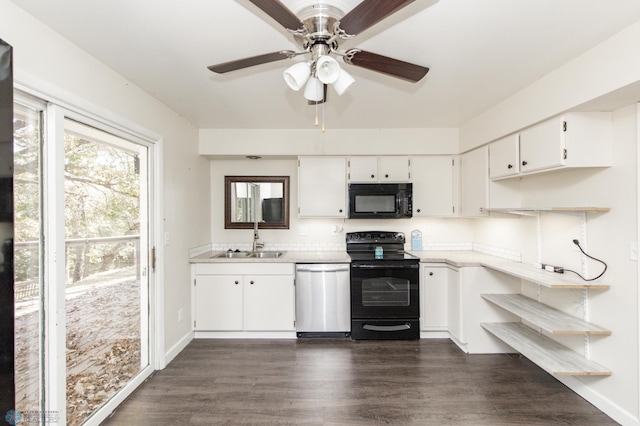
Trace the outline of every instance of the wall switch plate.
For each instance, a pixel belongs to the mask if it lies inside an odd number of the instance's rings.
[[[637,261],[638,259],[638,243],[636,242],[630,242],[630,247],[629,258],[630,260]]]
[[[179,309],[178,312],[178,322],[182,322],[183,320],[183,309]]]
[[[164,244],[165,246],[170,244],[170,236],[169,232],[165,232],[164,237]]]
[[[304,236],[308,235],[308,228],[305,226],[298,226],[298,235],[300,236]]]

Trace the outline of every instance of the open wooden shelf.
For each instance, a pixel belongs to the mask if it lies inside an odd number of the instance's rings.
[[[598,364],[589,360],[577,353],[521,323],[481,323],[482,327],[503,341],[533,362],[552,375],[565,376],[610,376],[611,372]]]
[[[517,262],[482,262],[483,266],[535,283],[548,288],[583,289],[607,289],[611,286],[600,281],[582,281],[579,277],[568,274],[569,273],[561,274],[547,271],[530,265]]]
[[[611,331],[569,315],[563,312],[536,301],[521,294],[482,294],[481,296],[485,299],[531,323],[537,327],[551,334],[579,334],[602,335],[610,335]]]

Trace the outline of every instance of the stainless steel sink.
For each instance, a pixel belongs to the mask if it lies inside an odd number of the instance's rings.
[[[257,252],[250,253],[250,257],[259,258],[277,258],[281,257],[284,253],[285,252],[273,251],[261,251]]]
[[[244,251],[246,252],[225,252],[217,254],[212,257],[216,258],[246,258],[251,256],[252,252],[248,252]]]
[[[255,252],[245,251],[229,251],[214,255],[213,258],[278,258],[282,256],[285,252],[277,251],[259,251]]]

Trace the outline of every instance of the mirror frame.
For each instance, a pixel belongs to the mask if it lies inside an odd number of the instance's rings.
[[[253,229],[254,225],[252,222],[248,223],[242,222],[231,222],[231,183],[240,182],[275,183],[283,183],[283,220],[280,222],[259,222],[258,229],[289,229],[290,183],[290,176],[225,176],[225,200],[224,204],[225,212],[225,229]]]

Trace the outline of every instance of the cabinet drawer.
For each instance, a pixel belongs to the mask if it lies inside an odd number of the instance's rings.
[[[195,264],[195,275],[250,275],[294,275],[294,263],[261,263],[263,262],[239,263],[201,263]]]

